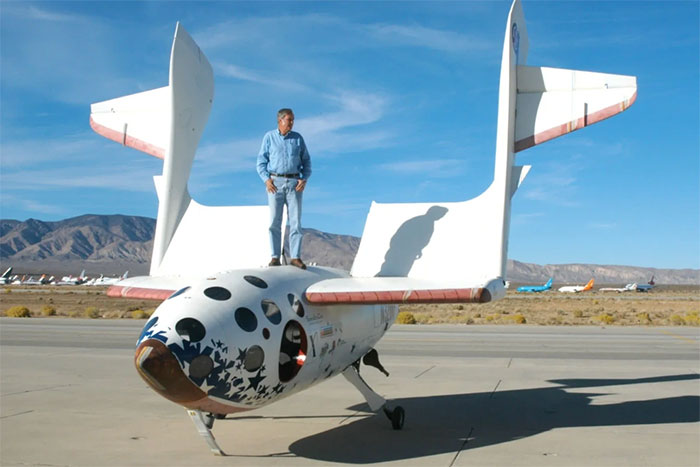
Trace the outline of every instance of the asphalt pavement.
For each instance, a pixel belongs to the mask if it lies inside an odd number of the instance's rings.
[[[700,337],[699,328],[483,326],[394,326],[377,347],[382,363],[391,374],[388,378],[372,368],[363,367],[362,375],[376,391],[406,411],[405,429],[396,432],[383,414],[371,414],[361,395],[340,376],[261,409],[216,421],[213,432],[228,457],[213,457],[183,409],[157,395],[141,381],[132,364],[134,345],[144,321],[43,318],[20,319],[0,318],[0,464],[4,466],[34,465],[107,466],[154,465],[271,465],[384,464],[454,466],[506,465],[541,466],[696,466],[700,464]]]

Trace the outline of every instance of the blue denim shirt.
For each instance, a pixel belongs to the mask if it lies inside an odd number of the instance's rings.
[[[302,136],[298,132],[290,131],[284,136],[281,135],[278,129],[265,133],[257,159],[257,171],[263,182],[270,178],[270,173],[283,174],[300,173],[302,179],[308,179],[311,174],[311,163],[309,154]]]

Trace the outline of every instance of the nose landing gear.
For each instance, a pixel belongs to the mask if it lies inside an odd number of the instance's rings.
[[[212,414],[205,414],[199,410],[193,410],[187,409],[187,412],[195,425],[199,433],[206,442],[213,454],[220,456],[225,456],[225,454],[218,445],[211,431],[214,422],[214,418],[220,418],[219,416]]]

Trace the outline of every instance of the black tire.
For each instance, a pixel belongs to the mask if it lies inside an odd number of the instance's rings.
[[[405,417],[405,410],[400,406],[396,406],[391,415],[392,426],[394,430],[401,430],[403,426]]]
[[[215,419],[213,414],[209,413],[204,416],[204,422],[207,428],[211,430],[213,427],[214,421]]]

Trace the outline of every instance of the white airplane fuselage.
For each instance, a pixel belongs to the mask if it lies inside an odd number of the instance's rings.
[[[558,289],[559,292],[568,293],[578,293],[584,290],[584,286],[564,286]]]
[[[219,414],[233,413],[260,407],[302,390],[338,374],[369,352],[394,321],[398,312],[398,305],[311,305],[304,299],[304,291],[312,284],[323,279],[347,277],[346,272],[329,268],[313,267],[303,270],[288,265],[270,268],[235,270],[218,274],[177,291],[160,305],[147,323],[137,343],[135,363],[140,374],[151,387],[165,397],[188,408]]]

